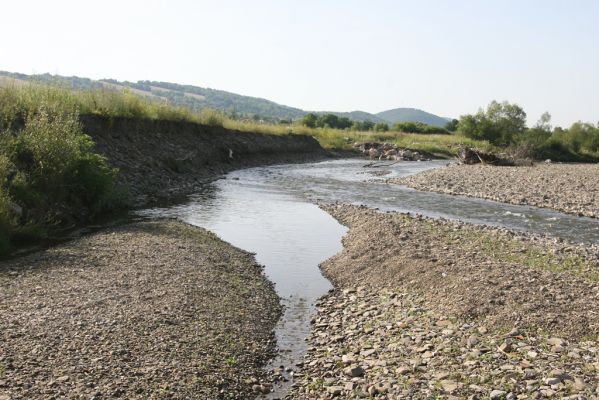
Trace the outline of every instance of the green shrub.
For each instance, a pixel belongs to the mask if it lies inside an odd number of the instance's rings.
[[[12,116],[24,115],[24,122],[20,128],[13,123],[8,123],[0,135],[0,254],[7,251],[9,241],[38,238],[49,231],[82,222],[115,205],[113,187],[116,171],[109,167],[105,158],[93,152],[93,140],[83,133],[77,112],[60,110],[54,106],[47,107],[43,104],[37,104],[29,109],[24,108]]]
[[[214,126],[223,126],[225,118],[223,114],[210,108],[207,108],[200,111],[199,122],[205,125]]]
[[[425,124],[420,122],[415,122],[407,121],[393,124],[392,129],[398,131],[406,133],[434,134],[447,134],[451,133],[446,129],[441,127]]]
[[[10,229],[11,225],[10,223],[11,215],[10,202],[8,196],[0,186],[0,256],[4,255],[9,251],[10,245]],[[0,173],[2,173],[1,166],[0,167]]]
[[[375,125],[374,123],[373,130],[376,132],[387,132],[389,129],[389,127],[387,123],[376,123]]]
[[[503,146],[507,146],[517,142],[519,138],[526,130],[526,114],[522,108],[516,104],[511,104],[507,102],[499,103],[493,100],[485,111],[481,110],[477,113],[473,115],[464,115],[460,117],[458,128],[458,133],[466,137],[478,140],[486,140],[496,145]]]

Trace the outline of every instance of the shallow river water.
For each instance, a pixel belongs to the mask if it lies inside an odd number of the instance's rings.
[[[429,216],[456,219],[477,224],[497,225],[519,230],[551,235],[572,241],[599,243],[599,220],[574,216],[539,208],[511,205],[479,199],[416,191],[402,186],[385,184],[382,179],[412,174],[445,165],[448,161],[377,163],[377,167],[364,167],[369,161],[357,159],[348,159],[305,164],[280,165],[247,169],[234,172],[208,186],[184,204],[167,208],[158,208],[141,211],[142,215],[152,217],[177,217],[187,222],[211,230],[224,240],[238,247],[256,254],[257,261],[265,267],[265,274],[274,283],[286,309],[276,331],[279,354],[269,368],[290,367],[301,361],[306,350],[305,338],[309,332],[309,320],[313,315],[315,301],[333,286],[320,274],[318,265],[342,249],[341,239],[347,230],[313,203],[317,201],[362,204],[380,209],[423,214]],[[283,397],[289,386],[289,381],[277,387],[271,398]],[[284,371],[283,376],[290,378],[290,374]]]

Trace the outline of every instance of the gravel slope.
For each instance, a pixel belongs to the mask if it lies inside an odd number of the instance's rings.
[[[161,398],[186,399],[249,398],[253,384],[263,376],[260,368],[274,352],[273,329],[280,315],[279,299],[251,255],[225,243],[209,232],[174,221],[153,221],[136,223],[104,231],[26,257],[0,263],[0,399],[79,398],[93,399],[116,398],[156,399]]]
[[[414,399],[435,398],[488,398],[499,399],[574,398],[587,399],[599,396],[599,246],[572,246],[547,239],[519,235],[503,230],[409,216],[395,213],[385,214],[363,208],[338,205],[324,208],[350,229],[344,240],[344,250],[321,265],[324,272],[335,284],[337,290],[321,300],[309,340],[309,352],[290,399],[353,398]]]
[[[483,165],[454,165],[444,168],[427,171],[409,177],[390,179],[391,183],[406,185],[415,189],[484,198],[512,204],[523,204],[553,209],[564,212],[591,217],[599,218],[599,164],[537,164],[532,167],[498,167]]]

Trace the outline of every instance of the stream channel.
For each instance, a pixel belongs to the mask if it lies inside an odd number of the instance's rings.
[[[316,300],[333,287],[320,273],[319,264],[342,249],[341,238],[348,230],[316,205],[316,201],[360,204],[386,211],[417,213],[432,217],[453,219],[478,224],[501,226],[516,230],[545,234],[576,242],[599,243],[599,219],[585,218],[534,207],[512,205],[480,199],[418,191],[397,185],[384,184],[384,179],[412,174],[446,165],[448,161],[404,162],[384,167],[367,168],[368,161],[359,158],[314,163],[279,165],[238,170],[207,186],[184,204],[171,207],[144,210],[139,213],[147,217],[174,217],[209,230],[233,245],[255,254],[257,262],[265,266],[265,274],[275,285],[285,309],[276,331],[279,354],[268,368],[278,370],[280,366],[296,369],[295,365],[302,360],[308,346],[304,340],[308,336]],[[287,381],[281,381],[267,398],[283,398],[291,385],[293,372],[280,370]]]

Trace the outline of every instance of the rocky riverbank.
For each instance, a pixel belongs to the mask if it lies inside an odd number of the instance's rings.
[[[323,272],[335,282],[336,290],[320,302],[309,341],[309,351],[289,399],[366,398],[398,399],[411,398],[469,398],[514,399],[565,398],[590,399],[599,395],[599,247],[568,244],[545,238],[520,235],[504,230],[395,214],[386,214],[351,206],[327,206],[326,210],[351,229],[344,239],[344,250],[322,265]]]
[[[228,399],[253,397],[253,391],[264,376],[263,367],[275,350],[273,330],[281,312],[278,296],[252,255],[231,246],[205,230],[174,221],[160,221],[140,222],[105,230],[35,254],[0,263],[0,400],[49,398]]]
[[[499,167],[484,165],[451,165],[446,168],[432,170],[408,177],[391,179],[391,183],[406,185],[415,189],[484,198],[507,203],[529,205],[553,209],[567,213],[598,218],[599,214],[599,164],[564,164],[542,163],[529,167],[525,166],[513,167]]]

